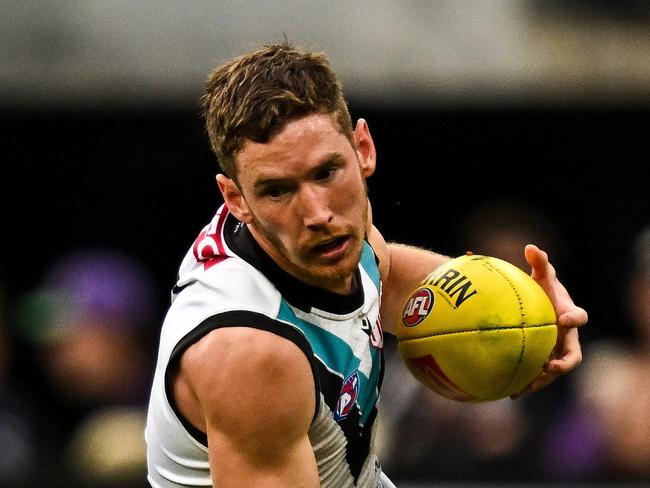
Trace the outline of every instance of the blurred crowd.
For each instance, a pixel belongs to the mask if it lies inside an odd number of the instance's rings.
[[[156,283],[142,264],[118,249],[78,249],[56,259],[30,291],[18,297],[0,288],[0,487],[145,487],[145,449],[143,435],[146,407],[160,321],[167,304],[158,299],[161,289],[172,285]],[[381,402],[380,444],[385,471],[396,481],[442,482],[446,481],[511,482],[650,482],[650,263],[650,227],[645,228],[630,245],[631,267],[627,270],[619,304],[627,316],[619,318],[632,327],[633,336],[627,340],[616,334],[603,334],[599,340],[583,342],[584,362],[576,372],[533,395],[481,404],[467,404],[450,401],[425,389],[410,376],[396,352],[394,339],[386,339],[387,370]],[[522,251],[524,244],[533,242],[548,250],[552,260],[562,270],[570,259],[556,226],[543,212],[515,200],[484,205],[467,215],[454,231],[465,250],[503,258],[527,270]],[[605,324],[592,314],[589,327],[610,330],[619,324]]]
[[[0,487],[117,487],[134,488],[147,486],[144,479],[145,456],[143,435],[146,404],[153,358],[150,329],[159,305],[155,303],[155,284],[143,266],[129,256],[112,249],[79,249],[57,259],[34,289],[15,300],[14,304],[3,303],[0,327],[0,447]]]

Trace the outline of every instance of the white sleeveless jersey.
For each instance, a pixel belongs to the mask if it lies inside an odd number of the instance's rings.
[[[341,296],[300,282],[279,268],[257,244],[246,227],[238,221],[222,206],[210,224],[205,227],[182,262],[177,283],[172,292],[172,303],[163,324],[156,368],[149,405],[146,432],[149,483],[156,488],[212,486],[206,436],[186,421],[177,410],[170,395],[170,377],[183,351],[210,331],[218,327],[247,326],[273,332],[294,342],[305,354],[311,366],[316,386],[316,409],[308,436],[315,453],[322,488],[383,487],[380,478],[384,479],[373,446],[373,428],[377,412],[376,407],[383,375],[383,339],[379,315],[381,285],[375,256],[369,244],[365,241],[356,279],[362,284],[352,296]]]

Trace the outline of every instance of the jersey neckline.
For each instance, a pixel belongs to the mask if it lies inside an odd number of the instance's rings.
[[[301,310],[308,313],[314,308],[335,314],[342,315],[351,313],[361,308],[364,302],[364,294],[360,272],[357,264],[355,279],[358,285],[353,293],[349,295],[338,294],[325,289],[308,284],[296,278],[281,268],[261,247],[257,242],[246,225],[240,222],[231,213],[227,216],[224,226],[223,233],[226,244],[234,253],[257,269],[268,279],[272,282],[288,303]]]

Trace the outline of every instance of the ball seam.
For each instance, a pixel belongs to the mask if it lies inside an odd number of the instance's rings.
[[[460,334],[483,332],[518,329],[519,330],[523,328],[519,325],[512,325],[514,326],[494,327],[489,327],[477,329],[454,331],[441,331],[437,333],[431,333],[421,336],[407,337],[399,339],[400,342],[419,339],[426,339],[432,337]],[[525,328],[529,329],[539,328],[542,327],[555,326],[555,323],[543,323],[545,324],[530,325]]]
[[[502,393],[508,392],[518,375],[526,349],[526,335],[525,331],[526,327],[526,314],[525,314],[521,297],[516,288],[508,276],[499,269],[488,262],[484,261],[486,265],[499,274],[512,289],[515,295],[518,305],[521,317],[521,326],[511,328],[520,328],[522,336],[522,344],[519,357],[518,358],[516,366],[511,379]]]

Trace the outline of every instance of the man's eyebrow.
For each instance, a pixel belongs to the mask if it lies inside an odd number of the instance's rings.
[[[337,164],[344,161],[344,156],[340,153],[337,152],[326,155],[309,173],[315,173],[332,164]],[[255,181],[253,185],[255,189],[258,189],[277,184],[284,184],[288,179],[286,178],[269,176],[271,177],[263,177],[256,181]]]
[[[274,185],[275,184],[280,184],[286,181],[286,179],[278,177],[269,177],[267,178],[262,178],[254,182],[254,185],[253,185],[256,190],[262,188]]]
[[[327,156],[318,164],[317,168],[321,168],[330,164],[337,163],[344,161],[344,157],[341,153],[335,152],[336,153],[332,153]]]

